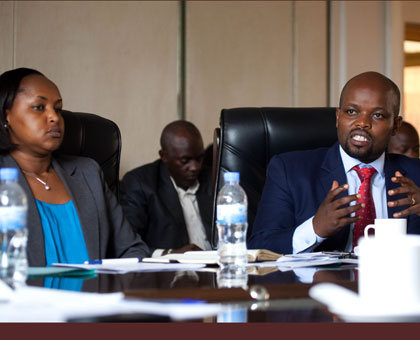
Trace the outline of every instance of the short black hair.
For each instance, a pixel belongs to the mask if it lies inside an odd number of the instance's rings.
[[[197,127],[192,123],[188,121],[182,120],[177,120],[172,122],[165,126],[162,132],[160,139],[161,150],[167,150],[171,145],[173,136],[186,133],[191,136],[198,137],[196,138],[201,139],[201,134]]]
[[[359,79],[357,78],[365,77],[376,78],[377,80],[381,80],[385,82],[389,87],[392,91],[395,97],[394,102],[393,109],[395,117],[399,116],[400,106],[400,98],[401,96],[400,91],[397,85],[389,78],[382,74],[378,72],[370,71],[356,75],[349,80],[347,82],[344,86],[340,94],[339,105],[340,109],[342,105],[342,98],[343,94],[347,88],[353,81]]]
[[[11,150],[14,146],[10,141],[7,129],[5,126],[6,122],[6,111],[10,109],[13,105],[15,99],[18,92],[21,81],[26,77],[33,74],[38,75],[44,76],[42,73],[36,70],[28,68],[19,68],[7,71],[0,75],[0,152],[7,152]]]

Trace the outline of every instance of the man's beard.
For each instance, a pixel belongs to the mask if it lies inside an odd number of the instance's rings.
[[[372,140],[372,142],[368,149],[362,150],[361,149],[363,148],[359,148],[355,146],[351,150],[349,143],[350,135],[346,140],[345,144],[344,144],[343,148],[346,153],[353,158],[357,159],[364,163],[369,163],[373,161],[379,157],[380,156],[376,157],[374,155],[373,144],[374,146],[374,140]]]

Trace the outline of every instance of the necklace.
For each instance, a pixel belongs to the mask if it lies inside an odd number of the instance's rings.
[[[22,169],[22,172],[27,175],[33,178],[39,182],[44,185],[45,190],[49,191],[51,188],[47,183],[48,178],[48,174],[45,180],[44,182],[41,178],[40,178],[36,176],[32,173],[26,171]]]

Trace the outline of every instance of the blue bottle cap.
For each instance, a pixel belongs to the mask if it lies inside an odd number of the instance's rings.
[[[0,168],[0,180],[6,181],[9,180],[17,180],[18,176],[18,169],[16,168]]]
[[[225,173],[224,174],[224,181],[227,182],[239,182],[240,176],[239,172],[227,172]]]

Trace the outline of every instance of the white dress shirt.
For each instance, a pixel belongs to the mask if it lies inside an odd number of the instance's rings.
[[[207,239],[204,226],[201,218],[198,204],[196,194],[199,188],[199,182],[197,181],[194,186],[190,187],[186,190],[184,190],[176,185],[176,184],[172,177],[170,177],[176,191],[183,211],[184,219],[186,225],[187,231],[189,238],[189,242],[195,244],[199,247],[204,250],[211,250],[212,248],[210,243]],[[154,257],[161,256],[164,250],[165,249],[156,249],[151,256]]]
[[[195,185],[185,190],[179,187],[177,187],[175,182],[171,176],[171,179],[177,192],[183,211],[185,221],[190,243],[196,244],[199,247],[204,250],[211,250],[211,245],[207,239],[203,223],[201,218],[198,204],[196,194],[199,188],[199,182],[197,181]]]
[[[372,178],[372,195],[375,206],[376,218],[388,218],[386,190],[385,181],[384,168],[385,152],[377,159],[369,164],[365,164],[356,159],[349,156],[340,145],[339,149],[347,179],[347,183],[349,186],[348,195],[352,195],[357,193],[361,184],[361,182],[356,171],[351,169],[358,164],[362,168],[368,166],[374,167],[377,171]],[[313,216],[307,220],[296,228],[292,239],[293,253],[310,252],[326,239],[315,234],[312,221],[314,216]],[[351,224],[348,240],[345,251],[351,251],[352,247],[353,231],[354,224]],[[345,183],[339,183],[340,186]],[[354,205],[355,201],[350,204]]]

